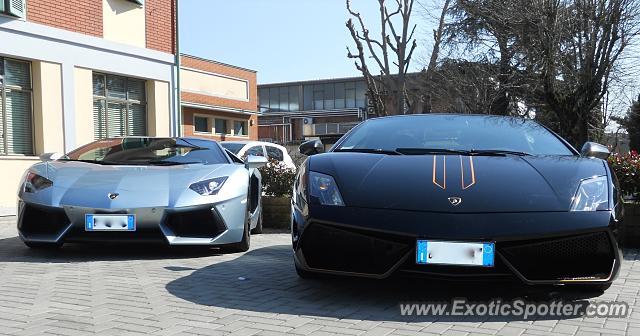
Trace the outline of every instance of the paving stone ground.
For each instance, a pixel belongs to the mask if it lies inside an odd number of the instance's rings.
[[[14,217],[0,219],[0,335],[7,335],[228,335],[277,335],[286,334],[309,335],[631,335],[640,335],[640,304],[637,299],[640,286],[640,256],[638,250],[627,250],[621,274],[613,287],[601,295],[574,293],[566,300],[617,300],[626,302],[635,309],[628,318],[590,318],[579,316],[563,318],[538,318],[531,320],[513,317],[472,317],[426,316],[402,317],[398,303],[412,301],[448,301],[457,297],[467,297],[475,301],[498,297],[505,298],[523,297],[532,300],[540,300],[554,296],[547,290],[532,292],[520,286],[468,283],[459,284],[407,279],[376,281],[353,279],[302,280],[296,276],[291,259],[289,235],[282,233],[257,235],[252,237],[252,248],[248,253],[220,255],[210,251],[134,245],[67,245],[60,251],[37,251],[26,248],[17,236]]]

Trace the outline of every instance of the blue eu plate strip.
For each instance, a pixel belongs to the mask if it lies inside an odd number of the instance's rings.
[[[93,215],[86,215],[85,226],[86,224],[86,230],[92,230],[93,228]]]
[[[136,218],[132,215],[128,215],[128,230],[132,231],[135,230],[135,223],[134,218]]]
[[[420,239],[417,243],[417,247],[416,262],[419,264],[426,264],[427,262],[427,241],[421,240]]]
[[[484,243],[483,248],[483,266],[494,266],[494,258],[495,260],[494,251],[494,243]]]

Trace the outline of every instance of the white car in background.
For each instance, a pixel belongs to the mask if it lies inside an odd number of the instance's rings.
[[[267,142],[257,141],[224,141],[219,144],[237,156],[244,159],[249,155],[266,157],[269,159],[274,159],[284,164],[288,168],[293,170],[297,169],[286,148],[280,145]]]

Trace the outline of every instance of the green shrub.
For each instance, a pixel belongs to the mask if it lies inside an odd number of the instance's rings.
[[[627,154],[613,154],[609,157],[608,161],[615,173],[619,181],[622,195],[627,196],[633,196],[635,199],[640,189],[640,156],[637,152],[633,151]]]
[[[286,197],[291,196],[293,184],[295,180],[296,173],[295,170],[289,169],[281,162],[271,159],[266,166],[260,169],[262,177],[263,191],[265,196],[280,197]]]

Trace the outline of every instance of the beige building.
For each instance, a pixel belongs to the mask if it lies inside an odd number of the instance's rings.
[[[177,133],[177,118],[174,107],[174,0],[108,0],[94,1],[14,0],[0,3],[0,175],[0,213],[15,210],[16,194],[23,174],[28,167],[39,160],[39,155],[50,152],[67,152],[96,139],[108,137],[131,135],[169,136]]]

